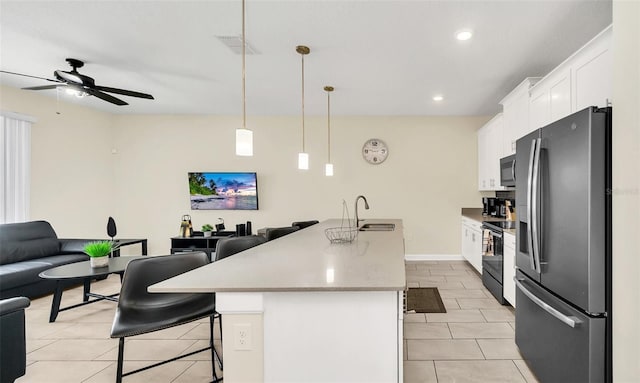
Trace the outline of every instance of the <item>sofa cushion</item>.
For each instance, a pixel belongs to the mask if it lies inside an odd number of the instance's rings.
[[[56,255],[33,260],[26,261],[10,264],[0,265],[0,290],[5,290],[42,281],[38,274],[43,271],[54,267],[81,261],[85,261],[89,259],[87,255],[83,254],[67,254],[65,255]]]
[[[49,223],[45,221],[34,221],[32,222],[5,224],[0,225],[0,265],[3,265],[45,257],[58,254],[60,249],[60,244],[55,232]]]

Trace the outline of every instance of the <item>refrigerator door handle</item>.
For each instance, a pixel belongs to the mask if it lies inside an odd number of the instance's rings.
[[[546,303],[536,296],[523,285],[522,282],[525,279],[519,279],[515,276],[513,279],[516,285],[520,290],[524,294],[536,304],[550,314],[562,322],[571,327],[574,328],[581,322],[577,317],[571,316],[567,316],[563,314]]]
[[[511,171],[511,173],[513,181],[516,181],[516,173],[515,171],[516,161],[515,158],[512,162]]]
[[[540,260],[540,242],[538,226],[539,226],[538,205],[540,160],[541,144],[541,137],[536,140],[536,145],[534,157],[532,191],[534,192],[532,198],[532,215],[530,220],[532,228],[532,232],[533,236],[532,240],[533,246],[533,256],[535,264],[535,269],[539,275],[541,273]]]
[[[532,211],[533,183],[533,172],[536,148],[537,146],[537,139],[533,139],[531,143],[531,148],[530,153],[528,170],[527,175],[527,199],[526,203],[528,224],[527,227],[527,246],[529,249],[531,265],[531,270],[538,272],[536,268],[533,242]]]

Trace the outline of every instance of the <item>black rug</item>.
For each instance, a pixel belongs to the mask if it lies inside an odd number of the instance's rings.
[[[447,312],[444,305],[437,288],[408,288],[406,302],[407,312],[424,313],[445,313]]]

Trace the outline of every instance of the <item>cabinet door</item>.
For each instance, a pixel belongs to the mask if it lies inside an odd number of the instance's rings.
[[[463,221],[461,227],[461,252],[463,257],[469,262],[471,262],[470,257],[470,250],[471,238],[470,231],[467,225],[466,226],[463,219]]]
[[[532,131],[547,125],[550,121],[550,95],[548,89],[536,89],[534,93],[531,94],[529,113],[529,122],[530,120],[529,129]]]
[[[503,274],[503,296],[514,308],[516,305],[516,299],[515,301],[516,290],[515,283],[513,279],[515,275],[515,236],[508,233],[504,233],[504,245],[503,249],[504,253]]]
[[[576,83],[575,87],[576,99],[576,112],[590,106],[598,106],[603,107],[607,106],[607,100],[612,100],[612,61],[610,49],[605,49],[596,56],[587,61],[576,66],[575,71],[575,75]]]
[[[488,130],[488,126],[486,125],[479,129],[477,134],[478,144],[478,190],[490,190],[489,186],[487,170],[488,168],[487,166],[489,149]]]
[[[478,130],[478,189],[482,191],[491,190],[504,190],[500,185],[500,176],[499,159],[503,157],[503,148],[502,144],[503,128],[503,118],[502,113],[500,113]]]
[[[502,114],[498,114],[492,121],[489,132],[490,149],[488,165],[488,176],[491,190],[503,190],[503,188],[500,184],[500,159],[504,156],[503,145],[504,119]]]
[[[558,74],[556,80],[550,88],[550,119],[549,123],[557,120],[569,115],[572,111],[571,106],[571,90],[570,71],[568,70]]]
[[[482,233],[480,229],[474,227],[470,230],[471,236],[471,243],[470,254],[471,260],[470,262],[479,273],[482,274]]]

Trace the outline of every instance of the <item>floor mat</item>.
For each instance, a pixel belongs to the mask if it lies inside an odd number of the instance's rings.
[[[417,313],[447,313],[437,288],[409,288],[406,294],[406,309],[408,313],[414,312]]]

